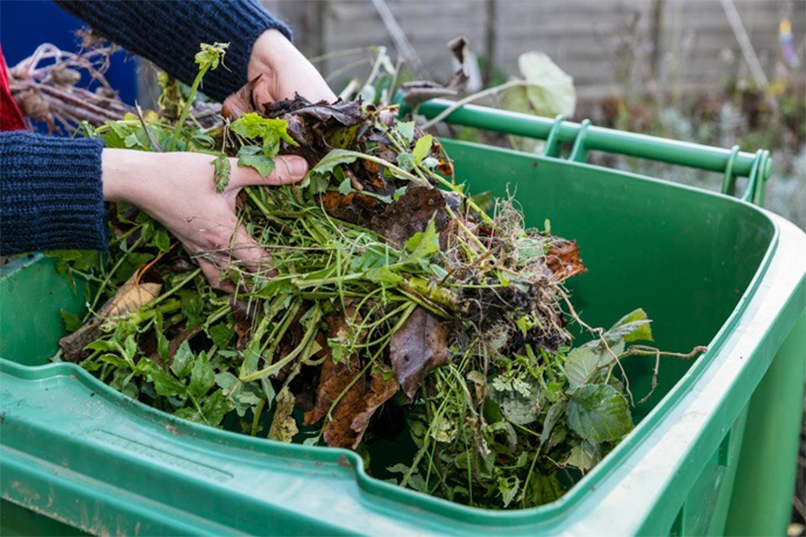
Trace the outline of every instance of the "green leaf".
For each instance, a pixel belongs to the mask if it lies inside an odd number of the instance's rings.
[[[221,61],[222,63],[227,48],[229,47],[229,43],[216,43],[212,45],[204,43],[200,45],[201,49],[195,56],[195,63],[198,64],[200,69],[216,69]]]
[[[211,162],[214,167],[214,179],[216,187],[216,192],[221,193],[225,190],[230,181],[231,165],[229,160],[226,155],[220,154]]]
[[[433,141],[433,137],[431,134],[427,134],[418,139],[415,145],[413,152],[413,156],[417,164],[421,164],[428,155],[431,149]]]
[[[369,270],[366,274],[366,278],[370,281],[378,283],[384,283],[395,286],[403,282],[403,277],[386,267],[379,267]]]
[[[596,352],[590,348],[580,347],[572,350],[567,356],[565,367],[566,375],[571,386],[576,387],[581,386],[587,383],[592,375],[602,363],[603,354]]]
[[[169,347],[169,343],[162,331],[156,330],[157,342],[157,347],[158,355],[162,361],[163,364],[166,364],[170,359],[168,348]]]
[[[577,445],[572,448],[568,457],[565,462],[565,465],[573,466],[583,471],[588,471],[596,464],[597,459],[594,453],[585,448],[590,447],[586,442],[581,445]]]
[[[249,139],[261,139],[263,143],[262,146],[263,153],[267,158],[272,159],[278,154],[280,147],[280,142],[283,140],[294,146],[298,145],[287,132],[288,125],[286,121],[278,118],[264,118],[255,113],[247,113],[232,123],[231,129],[238,134]]]
[[[605,336],[608,342],[622,339],[626,342],[630,342],[639,340],[646,341],[653,341],[653,338],[650,326],[651,321],[648,318],[646,313],[643,309],[639,308],[626,315],[616,323],[606,332]]]
[[[274,161],[263,154],[262,150],[259,146],[248,145],[242,147],[238,152],[238,166],[254,168],[263,178],[267,177],[275,167]]]
[[[228,326],[223,323],[219,323],[209,328],[207,332],[214,344],[220,348],[226,348],[234,333],[234,331]]]
[[[60,309],[60,314],[62,318],[66,331],[71,333],[81,328],[82,324],[81,320],[78,316],[67,311],[63,309]]]
[[[416,233],[405,242],[405,247],[411,253],[406,257],[405,262],[410,263],[414,263],[431,255],[440,251],[439,240],[439,236],[436,230],[433,217],[429,222],[425,231]]]
[[[543,53],[531,51],[523,54],[518,58],[518,65],[523,78],[531,85],[513,89],[524,93],[533,114],[551,117],[561,114],[568,117],[573,115],[576,105],[576,94],[572,78],[553,62],[549,56]]]
[[[182,314],[187,318],[187,328],[193,328],[200,325],[203,320],[202,312],[203,310],[203,304],[201,295],[199,293],[190,291],[180,290],[179,295],[181,299],[181,308]]]
[[[80,271],[85,272],[93,268],[100,267],[101,256],[99,251],[89,250],[60,250],[49,250],[44,253],[45,257],[53,258],[57,258],[62,261],[70,263],[75,269]]]
[[[410,143],[414,140],[415,124],[414,120],[407,122],[399,122],[394,126],[393,130],[406,140],[406,141]]]
[[[318,174],[332,173],[335,167],[342,164],[348,164],[353,162],[362,155],[358,152],[339,149],[333,149],[326,155],[319,162],[310,172]]]
[[[498,477],[498,490],[501,495],[504,508],[508,507],[520,490],[520,480],[517,476],[511,475],[507,477]]]
[[[193,362],[194,355],[190,348],[188,341],[184,340],[180,345],[174,357],[170,367],[171,371],[179,378],[186,378],[190,373]]]
[[[215,383],[215,373],[212,365],[207,357],[206,353],[202,352],[196,358],[191,369],[189,391],[194,397],[199,398],[205,394]]]
[[[595,444],[618,441],[632,429],[633,425],[627,401],[624,396],[611,386],[607,385],[588,385],[580,388],[570,398],[566,411],[569,427],[581,438]]]
[[[233,374],[226,371],[215,375],[216,383],[221,389],[224,397],[228,399],[239,416],[244,417],[249,409],[253,409],[263,398],[260,390],[255,383],[249,383],[245,384],[241,381]]]
[[[167,230],[161,226],[155,229],[153,240],[153,244],[162,252],[167,253],[170,249],[171,236]]]
[[[202,404],[202,410],[206,423],[212,426],[219,426],[224,417],[231,409],[229,401],[226,399],[221,390],[217,390],[206,398]]]
[[[148,375],[153,383],[157,394],[164,397],[172,397],[185,393],[185,385],[172,375],[163,371],[155,362],[147,361],[147,367]]]
[[[563,414],[566,409],[566,400],[559,400],[550,407],[546,415],[546,417],[543,423],[543,429],[541,432],[541,447],[547,443],[551,437],[551,435]]]
[[[343,195],[347,195],[354,191],[349,177],[346,177],[340,184],[338,188],[338,192]]]

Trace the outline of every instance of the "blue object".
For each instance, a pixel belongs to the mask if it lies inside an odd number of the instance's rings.
[[[68,13],[52,2],[48,1],[12,0],[1,0],[0,5],[0,43],[8,66],[12,67],[30,55],[43,43],[50,43],[65,51],[76,52],[80,49],[80,40],[76,35],[76,31],[88,25]],[[118,91],[121,99],[132,106],[137,96],[137,61],[123,50],[112,56],[109,69],[105,75],[112,87]]]

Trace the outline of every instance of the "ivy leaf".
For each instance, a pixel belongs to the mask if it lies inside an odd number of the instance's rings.
[[[249,167],[254,168],[262,177],[266,178],[276,165],[273,160],[262,153],[262,149],[259,146],[247,145],[242,147],[238,152],[238,166]]]
[[[231,165],[229,160],[224,154],[220,154],[211,162],[214,167],[214,178],[217,192],[222,193],[229,183],[231,170]]]
[[[362,155],[357,152],[340,149],[333,149],[326,155],[319,162],[311,171],[314,173],[321,174],[332,173],[335,167],[342,164],[348,164],[353,162]]]
[[[185,378],[190,374],[194,357],[187,340],[184,340],[177,350],[170,367],[170,369],[178,378]]]
[[[436,231],[434,218],[429,221],[425,231],[416,233],[405,242],[405,247],[411,253],[406,257],[405,262],[410,263],[415,263],[424,258],[440,251],[439,240],[439,236]]]
[[[208,358],[206,353],[202,352],[195,359],[190,375],[190,379],[189,390],[192,396],[199,398],[203,396],[215,383],[215,375],[213,367]]]
[[[413,151],[413,155],[414,159],[417,164],[422,164],[423,161],[428,155],[432,146],[433,141],[433,137],[430,133],[418,139],[416,143]]]
[[[607,385],[588,385],[582,387],[571,396],[566,411],[569,427],[581,438],[595,444],[619,440],[633,429],[633,425],[627,401],[624,396],[611,386]]]

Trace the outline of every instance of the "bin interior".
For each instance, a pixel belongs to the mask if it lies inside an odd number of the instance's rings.
[[[467,183],[472,192],[492,191],[497,197],[512,193],[523,208],[527,224],[543,228],[546,218],[551,222],[551,232],[577,241],[589,272],[568,282],[575,308],[589,325],[607,327],[634,308],[643,307],[652,319],[657,346],[665,350],[687,352],[697,345],[708,345],[730,316],[760,266],[774,236],[774,225],[753,207],[729,198],[617,171],[445,139],[444,146],[456,163],[456,176]],[[0,269],[0,356],[25,365],[45,364],[57,349],[58,338],[64,334],[59,309],[81,314],[84,310],[86,284],[57,273],[52,260],[31,258]],[[683,375],[693,363],[674,359],[661,360],[658,390],[643,404],[638,403],[650,390],[655,360],[635,357],[624,364],[636,403],[635,418],[640,421]]]

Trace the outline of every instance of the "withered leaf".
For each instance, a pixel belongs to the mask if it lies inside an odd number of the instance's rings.
[[[162,285],[158,283],[138,283],[139,270],[132,275],[104,305],[99,311],[97,315],[76,331],[60,339],[59,344],[63,354],[63,360],[77,362],[85,355],[84,347],[102,336],[101,325],[107,320],[137,311],[143,306],[155,299],[160,293]]]
[[[316,402],[312,410],[304,414],[304,425],[310,425],[316,423],[330,414],[330,420],[326,423],[323,434],[326,444],[331,447],[342,447],[349,448],[355,444],[359,434],[351,428],[354,419],[364,408],[364,399],[368,388],[366,379],[361,375],[345,393],[347,388],[361,372],[362,367],[357,357],[353,356],[335,363],[328,348],[321,370]],[[347,333],[348,325],[343,315],[332,315],[325,319],[330,337],[335,338],[342,337]],[[346,315],[355,315],[355,311],[349,307]],[[338,398],[339,402],[331,412],[331,407]]]
[[[382,213],[372,218],[371,228],[394,244],[401,245],[416,233],[423,232],[433,217],[435,223],[435,227],[441,238],[444,239],[442,232],[450,227],[450,219],[445,208],[447,202],[439,189],[413,185],[408,187],[403,196],[394,203],[388,205]]]
[[[579,248],[576,241],[569,241],[564,239],[556,238],[554,243],[546,254],[546,265],[554,274],[556,278],[561,281],[576,275],[586,273],[587,269],[580,258],[579,252]]]
[[[295,401],[295,397],[286,386],[276,395],[277,406],[272,421],[268,437],[269,439],[287,443],[291,442],[293,438],[298,432],[296,422],[292,416]]]
[[[400,386],[396,379],[392,377],[385,379],[385,371],[378,369],[372,372],[369,389],[370,393],[365,397],[364,402],[365,408],[353,418],[351,425],[351,429],[358,435],[351,447],[355,450],[360,443],[369,424],[371,418],[379,407],[397,393]]]
[[[390,339],[390,357],[393,373],[407,396],[412,399],[425,377],[435,368],[449,363],[451,355],[447,342],[449,330],[448,324],[421,307],[417,307],[411,315],[396,333]]]

